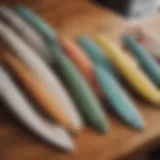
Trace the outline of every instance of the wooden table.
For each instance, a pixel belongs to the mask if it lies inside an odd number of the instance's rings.
[[[160,110],[155,108],[150,105],[135,98],[137,103],[146,123],[146,127],[144,131],[140,132],[129,128],[114,117],[110,115],[110,131],[106,136],[100,135],[95,131],[88,127],[81,132],[74,140],[76,145],[76,149],[74,153],[62,153],[57,151],[30,134],[17,123],[15,122],[13,118],[1,104],[0,114],[0,160],[45,160],[43,159],[52,160],[50,159],[57,160],[112,160],[122,158],[149,148],[159,143],[160,129]],[[44,18],[50,25],[54,27],[59,34],[70,36],[74,36],[78,34],[84,34],[91,35],[97,33],[103,33],[118,43],[120,36],[126,28],[129,23],[121,17],[115,14],[110,11],[95,5],[93,2],[89,2],[86,0],[19,0],[10,0],[8,3],[6,0],[0,3],[7,3],[11,4],[21,2],[25,5],[32,8]],[[157,15],[152,21],[148,23],[148,27],[154,28],[154,31],[158,33],[158,29],[160,25],[160,19],[159,22],[157,20],[159,18]]]

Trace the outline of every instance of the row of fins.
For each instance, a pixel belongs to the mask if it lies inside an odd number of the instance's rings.
[[[29,9],[22,6],[18,6],[11,9],[2,5],[0,8],[0,37],[3,45],[8,48],[5,52],[0,54],[1,61],[3,65],[0,66],[0,95],[7,104],[10,109],[19,117],[24,124],[43,139],[57,147],[67,151],[73,151],[74,146],[69,132],[73,134],[78,134],[84,125],[84,120],[88,122],[94,127],[102,133],[106,133],[109,127],[106,112],[102,106],[100,99],[105,99],[111,104],[112,108],[119,117],[123,121],[130,126],[140,130],[144,128],[145,124],[142,117],[133,100],[123,88],[120,77],[123,77],[133,89],[138,94],[151,103],[156,106],[160,106],[160,93],[158,87],[160,83],[160,67],[150,54],[129,35],[123,35],[123,43],[129,48],[136,61],[133,60],[103,35],[94,36],[95,41],[86,36],[79,36],[74,41],[66,37],[58,37],[54,31],[41,19]],[[10,73],[10,69],[15,75],[16,79],[18,79],[27,92],[48,116],[49,118],[42,116],[37,112],[35,107],[25,95],[21,88],[16,85],[13,77]]]

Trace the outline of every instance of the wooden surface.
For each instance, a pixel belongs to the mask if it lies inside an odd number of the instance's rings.
[[[43,159],[52,160],[50,159],[59,160],[112,160],[125,157],[138,151],[141,149],[148,149],[151,144],[155,146],[155,140],[158,144],[160,133],[160,110],[146,103],[142,102],[136,98],[137,105],[141,112],[146,123],[146,130],[139,132],[126,126],[117,119],[109,115],[110,123],[110,131],[106,136],[100,135],[94,130],[88,127],[82,131],[80,135],[73,139],[76,145],[76,149],[74,153],[64,153],[57,151],[35,137],[14,121],[14,119],[3,106],[0,109],[0,160],[45,160]],[[49,24],[55,28],[58,33],[63,35],[74,36],[78,34],[84,34],[91,35],[97,33],[105,33],[109,37],[117,41],[118,42],[121,35],[128,25],[129,23],[113,13],[85,0],[11,0],[7,2],[2,0],[1,3],[5,3],[12,4],[21,2],[25,5],[32,8],[44,18]],[[156,16],[152,21],[147,24],[150,28],[154,28],[154,32],[158,33],[158,29],[160,25],[160,18]]]

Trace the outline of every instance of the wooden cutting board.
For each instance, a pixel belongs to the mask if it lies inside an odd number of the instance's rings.
[[[42,142],[24,129],[19,124],[15,122],[13,117],[6,111],[5,107],[1,103],[0,112],[0,160],[29,160],[36,160],[34,159],[43,160],[45,159],[64,160],[112,160],[126,157],[132,154],[147,150],[159,143],[160,129],[160,110],[159,110],[144,102],[137,97],[133,97],[137,103],[146,123],[146,130],[139,132],[129,128],[114,117],[110,115],[110,131],[107,136],[100,135],[94,130],[88,126],[87,126],[75,140],[75,143],[77,147],[74,153],[63,153],[58,151],[46,144]],[[97,33],[103,33],[120,45],[120,36],[129,24],[131,23],[109,10],[105,9],[100,6],[86,0],[7,0],[9,1],[3,0],[0,3],[13,5],[21,3],[33,9],[52,26],[54,27],[59,34],[72,37],[79,34],[91,35]],[[153,29],[158,37],[160,33],[160,16],[155,16],[145,24],[147,27]],[[107,107],[106,103],[105,107]]]

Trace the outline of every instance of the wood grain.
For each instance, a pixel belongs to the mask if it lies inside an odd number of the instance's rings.
[[[79,136],[74,139],[77,147],[75,153],[61,153],[50,147],[37,139],[21,128],[20,128],[18,124],[12,122],[12,117],[11,119],[3,108],[0,112],[3,118],[0,118],[0,127],[1,125],[0,134],[0,160],[21,160],[19,159],[27,160],[33,160],[35,159],[42,160],[46,159],[49,160],[53,159],[56,160],[112,160],[122,158],[143,149],[148,149],[153,141],[159,142],[160,130],[160,111],[152,106],[134,97],[146,123],[146,129],[141,132],[136,131],[127,127],[117,119],[110,116],[110,122],[111,124],[110,131],[107,136],[100,135],[89,127],[83,130]],[[97,33],[103,33],[118,43],[120,42],[120,36],[126,29],[126,27],[130,25],[127,21],[108,10],[95,5],[94,3],[86,0],[22,0],[11,0],[7,2],[4,2],[12,5],[16,3],[22,3],[33,9],[52,26],[53,26],[59,34],[71,37],[81,34],[91,35]],[[158,34],[160,23],[160,16],[156,16],[146,24]],[[104,107],[108,107],[106,104]],[[156,146],[156,143],[152,144]]]

